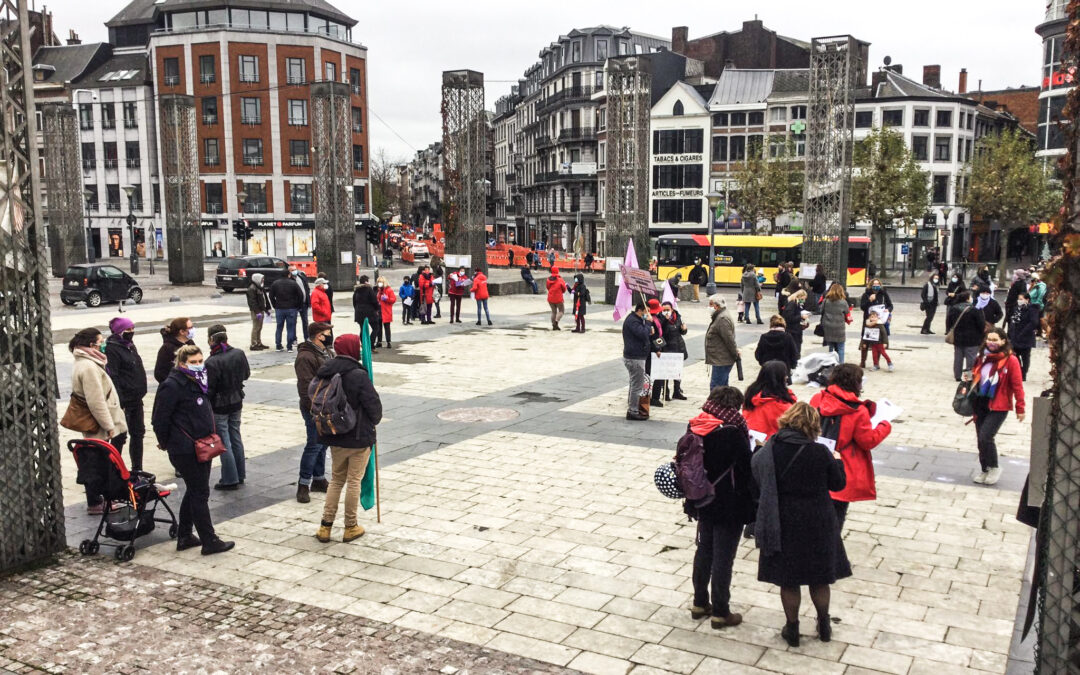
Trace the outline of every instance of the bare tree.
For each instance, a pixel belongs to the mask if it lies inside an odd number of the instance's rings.
[[[406,162],[402,159],[390,157],[385,148],[380,148],[371,156],[370,175],[372,198],[372,213],[377,217],[381,218],[383,213],[388,212],[396,213],[400,203],[397,166]]]

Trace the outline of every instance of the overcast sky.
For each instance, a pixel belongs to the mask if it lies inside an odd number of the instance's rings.
[[[440,137],[440,77],[443,70],[470,68],[485,73],[488,108],[535,62],[540,49],[571,29],[601,24],[625,27],[670,39],[672,26],[688,25],[691,38],[738,28],[756,12],[767,28],[798,39],[849,33],[870,43],[871,70],[878,68],[887,54],[905,67],[905,74],[920,80],[923,64],[941,64],[943,87],[955,91],[960,67],[969,70],[969,89],[994,89],[1039,84],[1041,43],[1033,28],[1042,21],[1046,0],[984,3],[952,0],[908,0],[896,3],[837,0],[816,3],[794,0],[724,3],[713,0],[685,0],[676,3],[604,0],[531,2],[480,0],[395,0],[391,1],[329,0],[341,10],[359,20],[352,37],[368,48],[370,140],[373,151],[384,147],[392,159],[406,159]],[[120,0],[57,0],[47,5],[54,15],[55,31],[63,39],[71,27],[87,42],[108,39],[103,23],[127,3]]]

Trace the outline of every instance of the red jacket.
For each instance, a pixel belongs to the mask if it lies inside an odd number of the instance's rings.
[[[377,298],[379,302],[381,311],[381,318],[383,323],[393,323],[394,319],[394,315],[393,306],[397,299],[396,295],[391,287],[385,287],[377,290]]]
[[[489,292],[487,284],[487,277],[481,272],[477,272],[473,278],[472,285],[472,293],[475,300],[485,300],[489,298]]]
[[[330,301],[323,287],[318,285],[312,290],[310,299],[312,314],[312,320],[319,322],[331,322],[332,317]]]
[[[427,274],[422,274],[418,280],[421,302],[425,304],[434,304],[434,289],[433,278]]]
[[[564,300],[564,294],[567,290],[566,283],[559,274],[557,268],[552,268],[552,275],[547,279],[546,284],[548,290],[547,299],[548,303],[562,303]]]
[[[794,403],[789,403],[783,400],[768,396],[764,396],[760,393],[753,397],[752,402],[754,406],[752,410],[744,408],[742,413],[750,430],[766,434],[766,437],[770,437],[778,431],[778,418]],[[789,390],[793,400],[797,400],[794,394]]]
[[[1017,414],[1024,414],[1026,410],[1025,397],[1022,378],[1022,371],[1018,359],[1015,355],[1011,354],[1006,358],[1002,358],[997,367],[999,382],[996,392],[989,405],[991,411],[1007,412],[1013,410],[1013,401],[1015,398],[1015,407]],[[986,355],[984,350],[977,358],[973,368],[974,378],[973,385],[976,385],[981,378],[981,371],[986,362]]]
[[[839,416],[841,420],[836,449],[842,456],[847,480],[844,490],[831,493],[834,500],[848,502],[877,499],[873,465],[870,459],[870,451],[881,443],[891,432],[891,425],[884,420],[875,429],[870,422],[877,406],[871,401],[860,401],[858,396],[835,385],[831,385],[811,399],[810,404],[823,416]]]
[[[464,296],[464,288],[458,284],[464,278],[468,278],[464,274],[459,276],[459,273],[456,271],[448,275],[447,294],[454,296]]]

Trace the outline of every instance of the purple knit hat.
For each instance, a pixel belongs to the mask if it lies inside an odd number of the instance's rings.
[[[119,335],[128,330],[132,330],[134,327],[133,321],[125,317],[116,317],[109,322],[109,329],[112,334]]]

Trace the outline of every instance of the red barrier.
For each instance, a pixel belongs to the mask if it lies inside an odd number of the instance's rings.
[[[313,260],[288,260],[289,264],[305,274],[310,279],[315,279],[317,276],[317,262]]]

